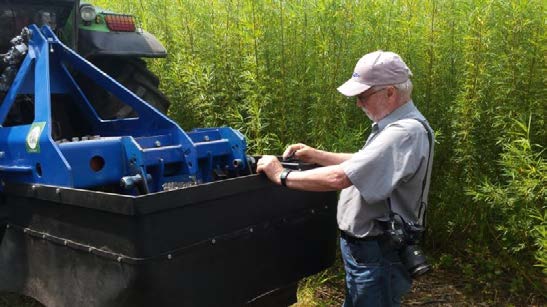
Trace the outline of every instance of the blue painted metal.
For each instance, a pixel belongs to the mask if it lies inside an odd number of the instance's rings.
[[[80,188],[117,187],[124,176],[130,184],[127,190],[120,189],[119,193],[132,194],[161,191],[164,184],[174,182],[209,182],[228,174],[246,172],[247,168],[245,139],[241,133],[228,127],[199,129],[186,133],[178,125],[60,42],[50,28],[30,25],[32,35],[29,45],[29,51],[0,107],[0,123],[4,123],[18,95],[26,94],[34,96],[34,123],[9,127],[0,127],[0,179],[7,182],[35,183]],[[62,142],[52,139],[52,95],[63,95],[71,98],[68,103],[75,103],[83,115],[80,120],[87,122],[93,137],[82,136],[72,141]],[[108,120],[101,119],[73,77],[74,72],[82,74],[135,110],[139,117]],[[132,187],[140,181],[139,189]]]

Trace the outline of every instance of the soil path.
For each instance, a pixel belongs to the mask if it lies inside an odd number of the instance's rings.
[[[478,292],[469,294],[469,290],[465,290],[471,281],[464,281],[459,274],[438,269],[436,269],[431,272],[415,280],[410,293],[403,298],[402,306],[499,306],[547,306],[545,300],[539,299],[543,302],[536,302],[538,298],[533,299],[534,303],[523,303],[515,300],[516,298],[510,299],[507,294],[486,297]],[[315,292],[314,301],[321,302],[316,306],[342,306],[344,298],[344,287],[343,280],[332,280],[327,282]],[[308,307],[307,304],[297,303],[292,307]]]
[[[435,269],[430,273],[415,280],[411,292],[404,298],[402,306],[499,306],[547,306],[547,302],[533,303],[531,304],[514,302],[505,296],[501,295],[497,297],[485,297],[478,294],[466,294],[464,290],[469,281],[462,280],[459,274],[438,269]],[[330,280],[316,290],[314,296],[314,301],[319,303],[311,306],[303,303],[296,303],[291,307],[309,307],[322,306],[320,307],[342,306],[344,298],[344,287],[343,280]],[[43,306],[32,299],[13,294],[0,293],[0,307],[41,307]]]

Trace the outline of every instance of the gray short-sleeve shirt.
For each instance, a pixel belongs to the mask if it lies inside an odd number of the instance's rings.
[[[415,119],[426,120],[414,105],[411,100],[378,122],[373,125],[373,131],[362,149],[340,165],[353,185],[341,191],[338,207],[337,218],[340,229],[356,237],[379,235],[382,231],[375,220],[387,220],[389,213],[386,198],[390,197],[393,211],[401,215],[408,221],[422,223],[423,212],[420,214],[420,200],[429,152],[429,142],[427,133],[422,124]],[[427,199],[429,181],[428,177],[423,198],[424,203]]]

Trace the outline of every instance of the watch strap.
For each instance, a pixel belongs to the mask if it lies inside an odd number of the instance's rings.
[[[292,169],[290,169],[284,168],[280,175],[280,180],[282,185],[286,187],[286,180],[288,176],[292,171]]]

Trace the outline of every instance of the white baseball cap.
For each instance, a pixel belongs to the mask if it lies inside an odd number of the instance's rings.
[[[374,52],[364,55],[356,64],[352,78],[337,88],[339,92],[348,97],[355,96],[367,90],[373,86],[382,85],[390,85],[399,84],[407,81],[412,73],[400,56],[392,52],[379,50]]]

